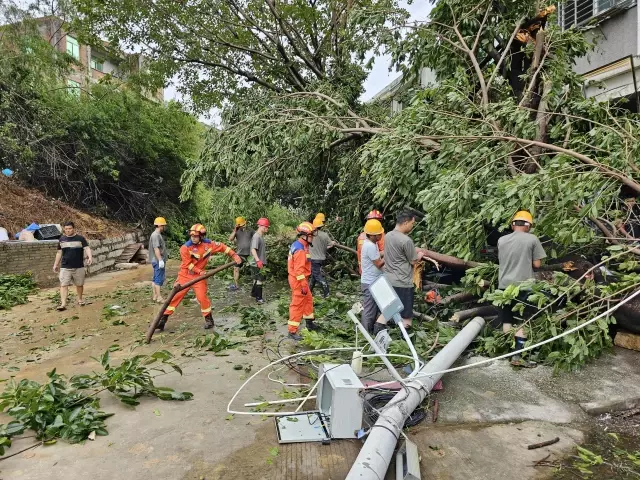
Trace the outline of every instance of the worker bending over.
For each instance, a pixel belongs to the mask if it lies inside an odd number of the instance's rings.
[[[262,274],[262,270],[266,264],[266,248],[264,236],[268,231],[270,224],[269,220],[263,217],[257,221],[258,229],[254,234],[251,241],[251,257],[250,261],[252,273],[253,284],[251,296],[255,298],[258,304],[262,304],[265,302],[263,298],[263,287],[264,277]]]
[[[367,237],[366,232],[362,232],[357,239],[357,255],[359,270],[360,273],[362,273],[361,259],[361,253],[364,242]],[[373,219],[377,220],[381,222],[383,217],[381,212],[374,209],[367,214],[366,218],[366,222]],[[381,256],[382,258],[384,255],[384,247],[385,237],[384,232],[380,235],[380,239],[376,242]]]
[[[240,266],[243,262],[242,258],[235,253],[231,248],[220,242],[216,242],[205,238],[206,228],[200,224],[194,224],[190,230],[190,239],[180,249],[181,264],[177,279],[175,284],[184,284],[204,274],[206,266],[212,254],[223,253],[229,256]],[[214,323],[211,313],[211,303],[207,295],[207,280],[203,280],[190,287],[179,292],[175,295],[166,309],[156,328],[163,331],[169,316],[173,314],[177,306],[188,292],[193,289],[200,306],[205,322],[204,329],[214,328]]]
[[[415,216],[409,212],[402,212],[397,215],[395,229],[387,234],[385,239],[384,274],[404,306],[401,316],[405,327],[410,327],[412,323],[414,298],[413,266],[423,258],[423,252],[415,248],[413,240],[408,235],[411,231],[415,223]],[[380,316],[374,326],[374,335],[387,328],[387,320]]]
[[[335,242],[331,240],[329,234],[323,230],[325,223],[322,217],[316,216],[313,222],[313,226],[316,231],[313,242],[309,249],[311,257],[311,273],[310,288],[312,292],[316,283],[320,284],[323,291],[323,297],[328,298],[330,291],[328,283],[323,274],[322,267],[326,263],[327,251],[334,246]]]
[[[546,254],[539,239],[529,232],[533,224],[533,216],[527,211],[519,211],[514,216],[511,223],[512,233],[498,239],[499,275],[499,289],[503,290],[512,285],[517,285],[524,281],[534,279],[534,268],[540,268],[541,260],[545,258]],[[505,333],[511,332],[514,324],[514,313],[512,309],[514,305],[505,305],[501,307],[497,323],[501,324]],[[524,348],[526,341],[526,335],[523,329],[519,328],[515,335],[515,350],[518,351]],[[536,366],[534,362],[526,361],[519,354],[512,357],[511,364],[515,366],[530,367]],[[530,292],[522,291],[518,296],[521,301],[526,302]]]
[[[312,245],[315,232],[313,225],[308,222],[304,222],[297,226],[297,240],[291,245],[288,256],[288,280],[292,293],[292,299],[290,305],[288,327],[289,337],[297,341],[302,339],[298,333],[301,320],[305,318],[307,330],[316,330],[317,327],[314,322],[313,297],[309,287],[308,279],[311,274],[311,266],[309,248]]]
[[[379,220],[371,219],[366,222],[364,228],[364,232],[366,236],[361,249],[361,255],[358,262],[362,265],[361,281],[362,303],[363,308],[361,322],[370,334],[374,331],[374,324],[380,315],[380,310],[369,289],[370,285],[374,283],[379,277],[383,275],[383,269],[384,261],[380,255],[379,248],[377,243],[385,232]]]
[[[236,253],[246,262],[251,252],[251,243],[254,233],[255,233],[253,229],[247,227],[247,220],[243,217],[237,217],[235,220],[235,227],[229,238],[230,243],[235,240],[236,244]],[[240,266],[234,267],[233,275],[234,281],[229,287],[229,291],[237,291],[239,287]]]

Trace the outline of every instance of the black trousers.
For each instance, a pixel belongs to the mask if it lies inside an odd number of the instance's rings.
[[[328,283],[325,278],[323,273],[322,268],[325,262],[324,260],[315,260],[311,259],[311,276],[309,284],[312,291],[317,282],[320,285],[323,291],[323,295],[326,299],[330,292]]]

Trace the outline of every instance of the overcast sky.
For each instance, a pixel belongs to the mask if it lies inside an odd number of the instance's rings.
[[[400,74],[394,70],[389,71],[391,60],[390,55],[384,55],[376,58],[374,65],[364,85],[365,91],[362,97],[363,100],[368,100],[381,90]],[[406,8],[411,14],[411,20],[427,20],[427,17],[433,5],[427,0],[414,0],[412,4],[408,5],[406,1],[400,1],[400,4]],[[172,83],[164,90],[165,100],[169,100],[174,99],[180,101],[181,97]],[[203,117],[200,120],[206,123],[215,123],[215,119]]]

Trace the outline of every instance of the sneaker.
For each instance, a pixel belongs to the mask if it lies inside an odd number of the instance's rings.
[[[204,327],[204,329],[212,329],[214,326],[214,322],[210,313],[204,317],[205,322]]]
[[[535,368],[537,365],[537,363],[529,360],[523,359],[520,355],[516,355],[511,358],[510,364],[515,367],[524,368]]]
[[[301,341],[302,339],[302,337],[297,333],[288,332],[288,338],[293,340],[296,341]]]
[[[235,284],[231,284],[230,286],[229,284],[228,290],[232,292],[238,291],[240,289]]]
[[[265,300],[262,298],[257,298],[256,300],[257,304],[260,304],[261,305],[265,303]]]

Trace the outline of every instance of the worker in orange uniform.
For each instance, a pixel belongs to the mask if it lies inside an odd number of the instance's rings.
[[[184,284],[204,274],[206,266],[212,254],[223,253],[229,256],[240,266],[243,262],[242,258],[224,243],[212,241],[205,238],[206,228],[200,224],[194,224],[190,230],[190,239],[180,249],[181,264],[176,284]],[[202,280],[189,288],[182,290],[175,295],[161,318],[156,328],[163,331],[169,316],[173,314],[177,306],[189,291],[193,288],[200,306],[205,322],[204,329],[210,329],[214,327],[214,323],[211,313],[211,303],[207,295],[207,280]]]
[[[362,274],[361,263],[361,253],[363,245],[367,237],[364,231],[357,237],[357,256],[359,269],[359,273]],[[382,213],[379,211],[374,209],[368,213],[366,217],[366,221],[374,219],[381,222],[383,217]],[[384,232],[380,235],[380,239],[376,242],[381,257],[385,256],[384,255],[384,246],[385,236]]]
[[[302,319],[306,320],[306,326],[309,331],[318,329],[314,322],[313,298],[309,285],[308,280],[311,274],[311,265],[309,248],[312,243],[315,232],[313,225],[309,222],[304,222],[297,226],[297,239],[290,247],[288,258],[288,281],[292,291],[292,299],[290,304],[288,325],[289,337],[297,341],[301,340],[301,336],[297,333]]]

